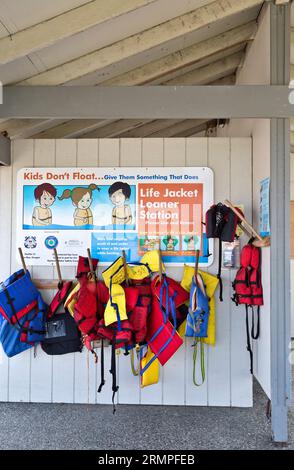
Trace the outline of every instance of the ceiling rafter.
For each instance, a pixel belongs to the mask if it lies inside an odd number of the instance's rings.
[[[25,29],[0,39],[0,64],[5,64],[30,54],[36,51],[44,48],[61,40],[72,36],[114,18],[130,12],[154,2],[156,0],[107,0],[105,3],[100,0],[92,0],[92,1]]]
[[[107,66],[121,61],[127,58],[149,50],[155,47],[177,38],[198,30],[206,26],[210,26],[214,23],[254,7],[262,4],[263,0],[238,0],[238,2],[229,2],[226,0],[219,0],[168,21],[100,49],[36,75],[20,82],[19,84],[26,85],[60,85],[101,69]]]
[[[248,41],[253,40],[257,29],[257,21],[253,21],[222,33],[209,39],[194,44],[181,50],[175,52],[157,60],[150,62],[123,74],[99,83],[104,86],[122,86],[141,85],[149,83],[161,78],[162,81],[166,75],[182,68],[201,61],[241,44],[245,45]]]

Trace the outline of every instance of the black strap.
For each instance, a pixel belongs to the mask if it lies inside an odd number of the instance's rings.
[[[101,379],[100,384],[98,389],[98,393],[100,393],[102,389],[105,384],[104,369],[104,341],[102,338],[101,343]]]
[[[257,307],[257,323],[256,332],[254,332],[255,321],[254,318],[254,310],[253,306],[251,306],[252,314],[252,321],[251,336],[254,340],[258,339],[260,334],[260,306]]]
[[[247,345],[247,351],[249,352],[250,356],[250,373],[253,374],[253,353],[250,340],[249,324],[248,309],[248,305],[245,305],[246,313],[246,327]]]
[[[113,391],[112,398],[113,410],[113,414],[115,414],[116,409],[114,401],[116,392],[118,391],[119,387],[117,386],[116,377],[116,357],[115,344],[116,340],[115,336],[113,337],[111,348],[111,367],[110,371],[109,371],[112,376],[112,393]]]
[[[223,299],[223,285],[221,275],[222,257],[222,242],[220,238],[219,239],[219,253],[218,270],[217,277],[219,280],[219,299],[222,303]]]

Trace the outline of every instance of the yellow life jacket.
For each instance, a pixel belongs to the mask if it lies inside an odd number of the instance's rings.
[[[159,362],[156,358],[141,376],[141,387],[144,388],[144,387],[158,383],[159,377]],[[143,370],[146,365],[147,364],[151,361],[154,356],[154,354],[151,350],[149,346],[148,345],[147,353],[141,358],[140,363],[140,369]]]
[[[104,314],[104,318],[105,326],[107,326],[118,321],[118,316],[119,314],[120,321],[127,320],[126,303],[125,292],[122,286],[118,284],[111,284],[110,289],[110,297],[106,306]]]

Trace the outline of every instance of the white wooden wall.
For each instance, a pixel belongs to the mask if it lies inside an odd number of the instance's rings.
[[[17,170],[22,167],[123,166],[207,166],[213,169],[215,176],[215,201],[222,201],[228,197],[235,203],[244,203],[246,214],[250,215],[252,210],[252,199],[251,138],[214,138],[158,139],[27,140],[14,141],[12,152],[12,168],[0,168],[0,280],[4,279],[19,267],[15,247],[16,183]],[[140,390],[138,379],[132,376],[128,358],[122,355],[118,359],[119,394],[118,403],[139,404],[158,404],[218,406],[252,406],[252,381],[249,371],[249,359],[246,347],[244,309],[235,307],[231,301],[231,283],[236,273],[224,270],[224,303],[217,303],[217,343],[215,347],[206,347],[205,357],[207,376],[205,384],[196,388],[192,381],[192,351],[189,339],[161,371],[159,384]],[[111,403],[111,376],[106,373],[107,382],[101,394],[96,393],[100,378],[100,363],[96,366],[87,352],[51,357],[45,354],[38,348],[37,357],[29,350],[9,360],[2,352],[0,359],[0,401],[88,403]],[[54,268],[33,268],[33,277],[46,278],[57,277]],[[182,268],[172,268],[167,271],[177,279],[181,278]],[[74,277],[76,269],[67,267],[63,277]],[[109,369],[110,351],[106,350],[106,372]],[[217,259],[208,272],[217,273]],[[52,296],[53,292],[47,292],[43,295],[48,302]]]

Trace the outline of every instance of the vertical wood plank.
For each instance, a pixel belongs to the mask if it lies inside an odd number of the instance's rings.
[[[231,291],[230,280],[230,274],[228,270],[222,269],[223,289],[223,302],[218,301],[218,289],[216,293],[216,346],[208,349],[208,363],[209,365],[207,377],[208,381],[208,402],[209,406],[230,406],[231,399],[230,394],[230,367],[230,337],[231,333],[230,316],[231,301],[230,298]],[[216,203],[225,200],[230,193],[230,143],[228,138],[209,138],[208,143],[208,166],[214,171],[215,177],[215,186],[214,199]],[[217,274],[218,264],[218,241],[215,245],[215,251],[214,262],[209,271],[214,274]]]
[[[206,379],[203,385],[199,387],[195,386],[193,382],[193,347],[192,349],[193,339],[188,337],[184,339],[186,343],[185,374],[185,381],[186,405],[201,405],[206,406],[208,401],[208,349],[214,346],[210,346],[204,345],[205,363]],[[191,167],[196,166],[207,166],[208,162],[208,138],[188,138],[186,141],[186,165]],[[196,376],[201,378],[200,363],[200,359],[199,356],[196,366]]]
[[[33,402],[51,402],[52,398],[51,392],[52,388],[52,366],[53,358],[45,353],[39,345],[37,348],[36,358],[31,351],[31,395],[30,400]],[[34,167],[55,167],[55,140],[43,139],[45,140],[35,140],[34,145]],[[51,279],[53,278],[54,271],[53,267],[47,266],[36,266],[32,268],[32,274],[34,278]],[[53,291],[43,290],[41,294],[45,302],[50,304],[53,295]]]
[[[21,267],[21,263],[18,257],[18,253],[16,243],[16,231],[17,197],[17,174],[18,170],[24,167],[33,167],[34,149],[34,140],[18,140],[13,142],[13,155],[14,155],[12,167],[12,226],[11,249],[11,273],[14,272]],[[31,357],[31,351],[29,350],[24,351],[24,352],[9,359],[9,401],[19,401],[30,402],[30,379]]]
[[[118,167],[119,165],[119,147],[120,143],[119,139],[100,139],[99,142],[99,167]]]
[[[231,306],[231,406],[252,406],[253,399],[252,382],[252,378],[249,369],[249,354],[246,348],[245,308],[246,307],[241,305],[237,307],[232,301]],[[252,208],[252,169],[251,146],[251,139],[245,138],[231,138],[231,199],[234,204],[243,204],[246,218],[251,222]],[[231,270],[231,283],[235,278],[236,270]],[[242,245],[248,240],[246,235],[241,238]]]
[[[130,363],[130,356],[126,356],[120,353],[118,363],[119,388],[118,397],[119,404],[120,403],[138,404],[140,402],[140,398],[139,377],[132,374]],[[127,167],[131,166],[140,168],[142,160],[141,149],[142,151],[142,143],[141,139],[121,139],[120,144],[120,166]]]
[[[52,398],[53,403],[54,402],[74,403],[75,363],[75,354],[68,354],[63,356],[53,356]],[[60,139],[56,141],[56,153],[55,157],[56,167],[77,167],[77,141],[74,139]],[[75,277],[75,267],[63,267],[62,273],[65,278],[72,279]],[[54,267],[54,277],[57,279],[56,269]]]
[[[180,405],[185,405],[185,363],[186,353],[185,342],[166,364],[162,369],[163,381],[163,404]],[[184,138],[166,138],[164,141],[164,167],[171,167],[176,166],[185,167],[186,149],[186,143]],[[167,274],[178,280],[181,278],[182,269],[177,269],[173,268],[167,271]]]
[[[164,140],[160,138],[151,138],[147,139],[142,139],[142,167],[163,167],[164,145]],[[162,404],[163,384],[162,369],[160,365],[160,370],[159,379],[158,383],[141,389],[140,400],[140,404]]]
[[[96,399],[97,364],[95,362],[93,357],[85,347],[82,352],[74,353],[74,399],[75,403],[95,403]],[[82,168],[87,167],[98,167],[98,140],[94,139],[81,139],[77,141],[77,166]]]

